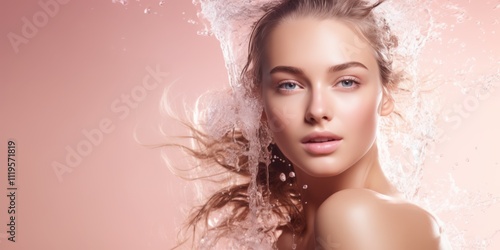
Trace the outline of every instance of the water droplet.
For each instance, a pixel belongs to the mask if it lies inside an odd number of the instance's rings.
[[[144,9],[144,14],[150,14],[151,13],[151,9],[148,7]]]
[[[192,19],[190,19],[189,18],[188,23],[193,24],[195,24],[197,22]]]
[[[285,218],[287,222],[290,222],[291,221],[291,217],[288,215],[286,215]]]
[[[292,170],[289,174],[290,179],[291,178],[294,178],[295,176],[295,174]]]
[[[306,184],[304,185],[303,186],[302,188],[304,189],[304,190],[308,188],[308,185]]]
[[[206,36],[208,35],[208,31],[206,30],[202,30],[204,31],[197,31],[197,35],[201,35]],[[273,162],[275,162],[274,158],[272,161]]]
[[[162,0],[159,2],[159,6],[164,6],[165,5],[165,1],[163,0]]]
[[[119,3],[123,5],[127,5],[128,4],[128,0],[113,0],[112,3]]]
[[[286,175],[283,173],[282,172],[279,176],[279,177],[282,182],[286,181]]]
[[[306,201],[303,203],[306,205],[309,203]]]

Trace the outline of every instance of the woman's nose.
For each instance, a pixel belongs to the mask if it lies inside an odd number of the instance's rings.
[[[317,123],[321,123],[326,121],[330,121],[332,118],[332,112],[333,108],[329,99],[324,90],[322,91],[315,91],[311,92],[310,98],[305,116],[305,121],[312,124]]]

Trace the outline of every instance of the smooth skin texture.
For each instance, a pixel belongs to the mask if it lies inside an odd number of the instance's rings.
[[[379,117],[391,114],[394,107],[393,100],[382,84],[374,50],[349,25],[333,19],[322,20],[312,17],[295,17],[283,21],[273,29],[266,41],[261,89],[264,106],[264,117],[272,131],[274,141],[287,158],[293,163],[299,186],[308,185],[301,194],[308,226],[305,235],[296,237],[297,249],[347,249],[351,250],[378,249],[441,249],[439,226],[433,216],[419,207],[405,202],[383,174],[379,163],[376,142],[376,134]],[[302,139],[314,132],[329,132],[341,137],[338,147],[334,152],[316,153],[307,150]],[[280,249],[291,249],[293,239],[291,232],[284,231],[277,242]]]
[[[320,249],[346,249],[397,250],[448,249],[444,240],[440,239],[441,231],[433,216],[418,206],[366,189],[346,189],[336,193],[328,198],[320,207],[317,213],[316,230],[316,242]]]

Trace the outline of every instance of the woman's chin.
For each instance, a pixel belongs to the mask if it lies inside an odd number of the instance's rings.
[[[314,167],[308,168],[301,168],[301,170],[311,177],[319,178],[323,178],[334,177],[339,175],[346,171],[349,168],[345,168],[337,167],[333,165],[329,164],[328,167],[318,167],[318,164]]]

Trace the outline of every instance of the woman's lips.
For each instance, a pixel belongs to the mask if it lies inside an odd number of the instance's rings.
[[[332,133],[325,131],[321,132],[314,132],[308,135],[301,140],[302,144],[304,145],[304,149],[309,153],[315,155],[323,155],[333,153],[339,146],[342,141],[341,137]]]
[[[342,141],[342,139],[337,139],[339,140],[333,140],[323,141],[317,140],[315,141],[303,142],[304,147],[305,151],[313,155],[323,155],[330,154],[337,150]]]

